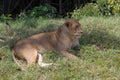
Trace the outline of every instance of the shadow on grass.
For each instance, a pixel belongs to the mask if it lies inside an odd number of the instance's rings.
[[[92,30],[85,30],[81,38],[80,39],[80,44],[83,45],[95,45],[99,47],[101,49],[111,49],[109,48],[116,49],[120,49],[120,37],[117,37],[113,35],[110,35],[106,29],[93,28]],[[19,39],[27,37],[32,35],[35,34],[43,32],[50,32],[55,30],[59,27],[58,26],[54,24],[50,24],[50,25],[42,27],[38,27],[22,26],[22,27],[17,29],[13,29],[14,33],[14,34],[11,39],[7,39],[6,41],[2,42],[0,42],[0,48],[4,46],[7,46],[11,48],[9,49],[12,49],[15,42]]]
[[[59,27],[54,24],[49,24],[51,25],[40,27],[35,27],[25,26],[21,26],[23,27],[13,29],[14,33],[12,36],[8,36],[11,38],[8,38],[4,41],[0,42],[0,48],[7,46],[8,47],[11,49],[12,49],[16,41],[22,38],[23,38],[36,34],[44,32],[50,32],[56,30],[57,27]]]
[[[81,38],[80,40],[80,44],[83,45],[95,45],[101,49],[112,49],[110,48],[115,49],[120,49],[120,37],[115,37],[117,36],[111,35],[109,34],[106,29],[94,29],[89,32],[88,30],[88,32],[84,32],[84,33]]]

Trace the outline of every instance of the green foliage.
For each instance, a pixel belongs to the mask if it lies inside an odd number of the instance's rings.
[[[0,21],[11,20],[13,18],[11,16],[13,15],[9,14],[5,14],[7,15],[2,14],[0,17]]]
[[[98,4],[100,11],[101,9],[102,14],[107,16],[114,15],[119,15],[120,13],[120,0],[97,0],[97,4]]]
[[[87,4],[82,8],[77,9],[76,8],[73,12],[71,17],[74,18],[81,18],[83,16],[97,16],[101,15],[101,14],[98,8],[97,4],[89,3]]]
[[[83,16],[101,16],[99,15],[107,16],[116,15],[120,15],[120,0],[97,0],[96,3],[89,3],[84,6],[84,7],[77,9],[74,10],[72,14],[72,18],[79,18]]]
[[[44,17],[51,18],[55,17],[57,12],[56,8],[50,5],[46,5],[44,6],[40,5],[40,6],[34,8],[30,11],[29,16],[32,17]]]
[[[28,17],[25,12],[20,12],[20,14],[18,15],[19,16],[15,18],[18,20],[26,20]]]

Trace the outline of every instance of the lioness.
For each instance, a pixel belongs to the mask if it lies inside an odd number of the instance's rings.
[[[14,51],[13,56],[14,61],[21,67],[22,66],[18,63],[18,59],[21,60],[25,60],[27,64],[27,65],[31,65],[33,63],[37,63],[41,66],[43,67],[46,66],[53,64],[51,63],[47,64],[42,62],[42,55],[40,55],[46,51],[50,50],[54,50],[59,53],[61,53],[61,54],[70,58],[72,58],[76,59],[77,57],[69,52],[70,49],[74,47],[79,46],[79,39],[83,31],[82,31],[80,23],[76,20],[71,19],[71,20],[66,21],[64,24],[55,31],[52,32],[42,33],[31,36],[30,37],[19,40],[15,43],[13,51]]]

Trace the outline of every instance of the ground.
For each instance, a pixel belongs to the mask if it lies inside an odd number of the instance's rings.
[[[47,52],[44,56],[44,62],[53,62],[54,64],[55,65],[46,68],[42,68],[37,65],[32,65],[32,66],[28,68],[23,72],[17,70],[18,67],[14,62],[12,58],[12,48],[15,41],[21,38],[23,38],[37,33],[51,31],[59,27],[65,20],[66,19],[40,19],[42,18],[36,19],[20,19],[13,21],[9,21],[10,24],[12,28],[8,28],[4,22],[0,22],[0,33],[8,38],[4,40],[0,40],[0,80],[120,80],[120,17],[85,17],[80,19],[80,22],[84,31],[82,37],[81,36],[80,41],[81,47],[80,45],[80,50],[72,50],[72,51],[75,55],[79,57],[79,60],[73,60],[59,55],[54,52],[55,51]]]

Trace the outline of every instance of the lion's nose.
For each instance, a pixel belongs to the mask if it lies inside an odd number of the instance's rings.
[[[83,33],[83,31],[80,31],[80,33]]]

